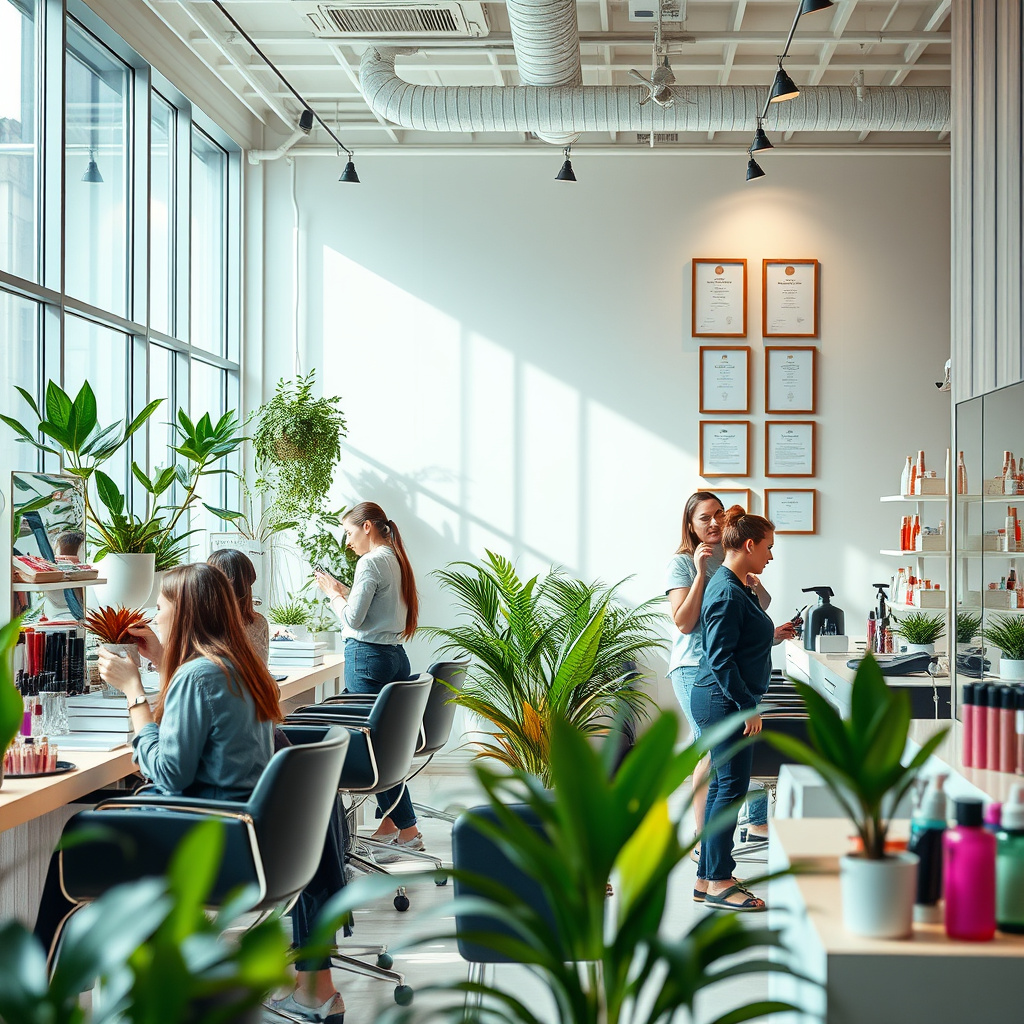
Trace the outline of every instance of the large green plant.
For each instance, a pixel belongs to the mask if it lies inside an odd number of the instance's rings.
[[[982,636],[986,643],[993,645],[999,649],[1005,659],[1014,660],[1024,660],[1024,617],[1007,615],[996,616],[982,631]]]
[[[256,489],[270,494],[278,516],[283,519],[305,519],[322,511],[341,455],[340,441],[346,431],[346,420],[337,405],[341,396],[314,398],[315,375],[315,370],[292,381],[280,380],[272,399],[258,410],[253,442],[257,470],[261,475],[256,484]]]
[[[7,749],[21,728],[24,711],[22,697],[14,684],[13,662],[12,653],[18,639],[23,619],[17,618],[0,629],[0,765]]]
[[[910,612],[897,619],[895,631],[905,639],[907,643],[924,645],[934,643],[945,634],[945,618],[941,615],[932,615],[920,612]]]
[[[641,714],[651,702],[647,694],[634,686],[636,674],[629,669],[636,660],[664,643],[653,628],[661,616],[653,600],[629,610],[615,603],[616,586],[574,580],[555,568],[542,581],[536,576],[523,582],[510,561],[488,550],[482,564],[458,562],[435,574],[468,621],[448,629],[432,628],[426,632],[443,641],[441,651],[466,652],[474,657],[464,689],[451,698],[486,720],[495,729],[479,747],[478,756],[493,758],[508,766],[548,778],[550,723],[560,717],[588,733],[600,731],[624,708]]]
[[[466,939],[526,965],[550,990],[559,1024],[664,1024],[684,1007],[692,1014],[697,996],[719,983],[765,973],[794,973],[785,962],[766,959],[767,950],[782,948],[778,934],[764,927],[750,927],[730,913],[705,915],[683,935],[663,927],[670,877],[693,846],[678,841],[686,802],[680,801],[673,817],[671,796],[691,773],[710,742],[721,741],[737,722],[707,732],[699,743],[675,753],[678,721],[668,712],[657,718],[617,768],[613,743],[596,751],[583,733],[559,718],[551,722],[551,791],[525,772],[506,777],[480,766],[475,770],[496,822],[478,816],[475,826],[496,843],[508,860],[540,887],[552,917],[497,880],[461,874],[480,897],[456,897],[456,905],[443,908],[447,916],[460,909],[481,922]],[[431,987],[482,996],[482,1009],[465,1017],[465,1007],[430,998],[426,1011],[394,1011],[401,1019],[538,1023],[539,1017],[517,989],[460,981]],[[737,1023],[792,1009],[789,1004],[754,999],[727,1012],[716,1024]],[[525,803],[542,826],[543,835],[508,805]],[[610,915],[605,886],[613,879],[617,897]],[[419,941],[428,944],[442,936],[429,936]]]
[[[905,765],[903,761],[912,716],[909,694],[889,688],[875,659],[869,652],[858,666],[852,689],[850,719],[844,720],[834,706],[814,689],[797,681],[793,684],[804,701],[807,712],[808,743],[767,729],[762,738],[778,748],[787,757],[816,769],[853,823],[861,840],[866,858],[882,859],[891,815],[947,732],[945,727],[928,739]]]

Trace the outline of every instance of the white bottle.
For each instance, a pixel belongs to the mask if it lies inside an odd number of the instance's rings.
[[[1003,494],[1016,494],[1016,475],[1014,467],[1015,463],[1011,454],[1004,469],[1003,482]]]
[[[905,466],[901,477],[900,490],[900,495],[905,495],[909,494],[912,460],[911,456],[907,456]]]

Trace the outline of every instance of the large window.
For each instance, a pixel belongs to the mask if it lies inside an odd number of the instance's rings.
[[[227,255],[225,243],[227,196],[227,154],[201,132],[194,130],[192,138],[191,268],[191,344],[221,355],[226,354],[226,293]]]
[[[174,284],[176,228],[175,211],[176,112],[173,106],[155,92],[152,97],[150,162],[151,172],[150,195],[150,324],[156,330],[168,335],[175,334]]]
[[[36,68],[35,0],[0,0],[0,48],[4,56],[0,64],[0,269],[33,281],[38,279],[36,232],[38,208],[36,186],[38,159]]]

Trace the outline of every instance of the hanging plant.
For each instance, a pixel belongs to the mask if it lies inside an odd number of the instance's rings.
[[[253,441],[257,469],[262,478],[256,488],[271,491],[279,517],[307,517],[320,511],[330,489],[335,468],[341,457],[340,441],[346,432],[346,420],[337,405],[341,397],[314,398],[315,369],[308,374],[291,381],[280,380],[272,399],[259,409]]]

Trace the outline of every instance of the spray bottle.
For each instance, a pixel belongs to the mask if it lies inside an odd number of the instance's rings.
[[[910,837],[907,849],[918,856],[919,860],[914,915],[914,921],[921,923],[931,923],[943,920],[939,903],[942,897],[943,835],[947,826],[946,801],[944,786],[947,776],[943,774],[938,774],[931,779],[923,796],[912,817]]]
[[[804,647],[808,650],[815,650],[815,638],[820,634],[845,635],[845,615],[842,609],[830,603],[830,599],[834,594],[833,590],[826,586],[801,588],[806,593],[813,592],[818,594],[818,604],[807,609],[804,618]]]

